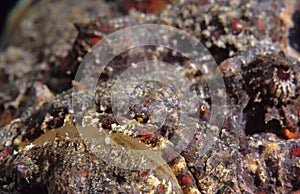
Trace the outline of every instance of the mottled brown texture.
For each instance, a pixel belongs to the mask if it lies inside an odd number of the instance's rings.
[[[34,68],[30,71],[15,72],[4,67],[21,60],[2,60],[0,83],[0,127],[0,193],[26,193],[30,192],[49,193],[286,193],[299,192],[300,185],[299,134],[299,63],[288,55],[299,56],[299,53],[291,52],[288,43],[289,30],[291,26],[291,17],[295,10],[286,4],[295,2],[275,0],[255,1],[251,0],[231,1],[194,1],[187,0],[170,5],[156,15],[129,11],[129,15],[118,18],[111,17],[122,13],[110,14],[105,10],[106,17],[97,18],[87,21],[76,21],[64,20],[68,25],[64,28],[58,28],[45,37],[57,15],[37,14],[33,12],[25,18],[31,24],[37,21],[37,26],[23,26],[20,37],[24,39],[23,46],[17,39],[11,42],[32,54],[39,61],[24,60],[23,64],[29,67],[34,64]],[[158,49],[154,46],[145,47],[139,50],[132,50],[119,54],[108,65],[113,71],[105,69],[98,81],[96,92],[86,90],[75,82],[76,90],[72,96],[71,84],[78,67],[86,54],[94,45],[108,34],[122,28],[143,23],[165,24],[184,30],[199,39],[209,49],[222,71],[227,91],[226,95],[228,102],[226,112],[219,112],[226,117],[223,127],[219,128],[208,123],[212,106],[211,97],[202,73],[192,71],[186,58],[167,49]],[[187,68],[185,75],[193,82],[192,89],[202,96],[199,100],[200,107],[194,107],[200,114],[187,115],[190,122],[178,127],[176,118],[168,117],[166,125],[146,122],[153,116],[148,109],[152,102],[174,94],[162,86],[157,94],[146,93],[148,99],[142,103],[139,95],[133,92],[130,100],[132,116],[127,123],[118,123],[114,118],[110,94],[110,90],[119,74],[133,64],[150,57]],[[86,130],[90,136],[95,136],[95,131],[101,130],[107,134],[109,138],[99,137],[102,141],[114,141],[128,148],[158,150],[157,154],[152,156],[157,167],[152,169],[145,169],[139,159],[133,154],[115,153],[112,159],[141,169],[139,170],[124,169],[106,162],[105,156],[114,151],[114,146],[107,150],[101,148],[78,135],[76,127]],[[176,144],[189,130],[194,132],[189,139],[183,139],[187,147],[180,154],[168,147],[172,144]],[[65,5],[70,10],[69,4],[50,4],[50,10],[61,10]],[[77,39],[73,39],[75,31],[66,27],[74,23],[78,32]],[[4,59],[14,59],[11,52],[3,52]],[[137,10],[153,12],[149,7],[142,7]],[[62,38],[56,34],[62,30],[66,32]],[[146,91],[151,85],[144,84],[141,89]],[[173,115],[178,116],[180,111],[176,109]],[[139,1],[129,1],[138,5]]]

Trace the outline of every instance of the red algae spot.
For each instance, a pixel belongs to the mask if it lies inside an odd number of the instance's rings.
[[[161,185],[159,188],[159,193],[163,193],[165,190],[163,186]]]
[[[154,132],[149,131],[145,129],[142,129],[141,131],[141,135],[140,136],[141,140],[145,142],[150,139],[155,138],[156,138],[156,136]]]
[[[300,157],[300,147],[297,147],[292,149],[291,156],[298,157]]]
[[[235,20],[232,24],[233,31],[237,33],[239,33],[244,30],[248,27],[250,26],[244,22],[240,20]]]
[[[148,176],[148,172],[143,172],[143,174],[142,172],[140,176],[143,177],[147,177]]]
[[[9,147],[7,147],[7,148],[0,152],[0,158],[4,159],[9,156],[12,152],[12,149]]]
[[[122,26],[122,30],[123,29],[130,27],[130,25],[126,25]]]
[[[100,31],[105,33],[109,33],[112,32],[112,28],[108,26],[105,26],[101,27]]]
[[[91,37],[93,38],[89,38],[89,43],[92,45],[94,45],[102,39],[103,38],[97,37]]]
[[[192,183],[192,180],[190,176],[186,173],[183,175],[182,176],[181,181],[182,185],[188,185]]]
[[[128,0],[122,1],[120,0],[120,4],[122,2],[123,5],[126,12],[129,12],[131,9],[135,9],[144,13],[148,13],[153,14],[159,13],[163,10],[164,10],[167,5],[172,3],[175,1],[173,0],[146,0],[138,1],[136,2],[132,0]]]

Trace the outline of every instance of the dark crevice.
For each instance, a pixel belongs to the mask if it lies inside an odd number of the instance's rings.
[[[37,184],[29,185],[28,185],[23,188],[22,189],[20,192],[20,193],[25,194],[47,194],[49,193],[48,190],[47,186],[42,184],[36,183]]]
[[[247,106],[244,110],[244,113],[247,119],[245,132],[247,136],[248,135],[252,135],[256,133],[264,132],[265,130],[265,124],[264,119],[265,111],[264,106],[260,103],[255,103],[251,101],[250,101]]]
[[[237,50],[234,46],[227,44],[226,45],[226,49],[217,47],[218,46],[212,46],[212,47],[208,49],[213,56],[215,60],[217,63],[218,64],[219,64],[226,59],[230,57],[229,55],[230,51],[237,52]]]
[[[300,9],[293,14],[292,18],[294,25],[294,27],[290,29],[289,34],[289,40],[290,46],[296,50],[296,51],[300,53],[300,24]]]

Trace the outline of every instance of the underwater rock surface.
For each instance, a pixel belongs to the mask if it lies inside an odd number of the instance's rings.
[[[140,1],[130,0],[101,1],[97,7],[94,1],[89,1],[85,8],[78,8],[75,2],[42,1],[33,3],[20,23],[19,37],[7,37],[7,47],[1,52],[0,66],[0,193],[191,193],[300,193],[300,126],[299,39],[298,33],[300,4],[296,1],[271,0],[198,1],[187,0],[177,1],[161,0],[157,5],[151,0]],[[82,85],[74,80],[78,67],[92,47],[114,31],[136,25],[149,23],[171,26],[185,31],[200,40],[210,52],[221,70],[226,88],[226,93],[209,94],[203,73],[194,70],[187,58],[179,53],[149,45],[137,50],[133,49],[119,54],[112,59],[102,73],[95,91],[86,90]],[[120,74],[140,61],[149,58],[177,65],[179,69],[188,69],[183,73],[192,80],[193,88],[199,97],[199,107],[193,107],[198,114],[189,114],[184,123],[180,123],[182,111],[178,95],[166,85],[153,82],[148,82],[132,90],[129,97],[129,109],[126,122],[120,123],[114,116],[110,91]],[[211,101],[211,95],[226,96],[227,104],[226,111],[217,113],[226,120],[221,128],[208,122],[214,105]],[[103,142],[104,148],[92,140],[83,138],[78,131],[84,131],[91,137],[100,132],[106,135],[97,137],[96,141]],[[178,152],[168,148],[173,145],[180,144],[186,148]],[[124,147],[124,153],[118,151],[118,147],[110,146],[112,141]],[[164,110],[169,110],[162,122],[157,115]],[[120,162],[133,168],[124,168],[114,165]],[[63,10],[71,10],[68,15],[62,14]],[[143,155],[144,150],[154,151],[148,154]],[[109,154],[110,160],[101,159]],[[194,132],[190,135],[185,134],[190,131]],[[147,165],[155,166],[149,169]]]

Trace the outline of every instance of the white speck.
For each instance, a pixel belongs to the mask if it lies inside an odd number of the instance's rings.
[[[138,67],[137,66],[137,64],[135,63],[131,63],[131,66],[134,68]]]
[[[113,124],[111,124],[112,131],[113,130],[115,130],[117,126],[114,122]]]
[[[142,163],[145,163],[147,161],[145,157],[143,155],[142,157]]]
[[[33,148],[35,146],[31,143],[25,147],[24,150],[27,151]]]
[[[111,144],[111,140],[110,137],[107,136],[105,139],[105,143],[107,144]]]
[[[95,62],[96,64],[100,64],[100,60],[98,59],[96,59]]]
[[[207,64],[203,64],[202,67],[205,75],[206,74],[208,73],[208,69]]]

